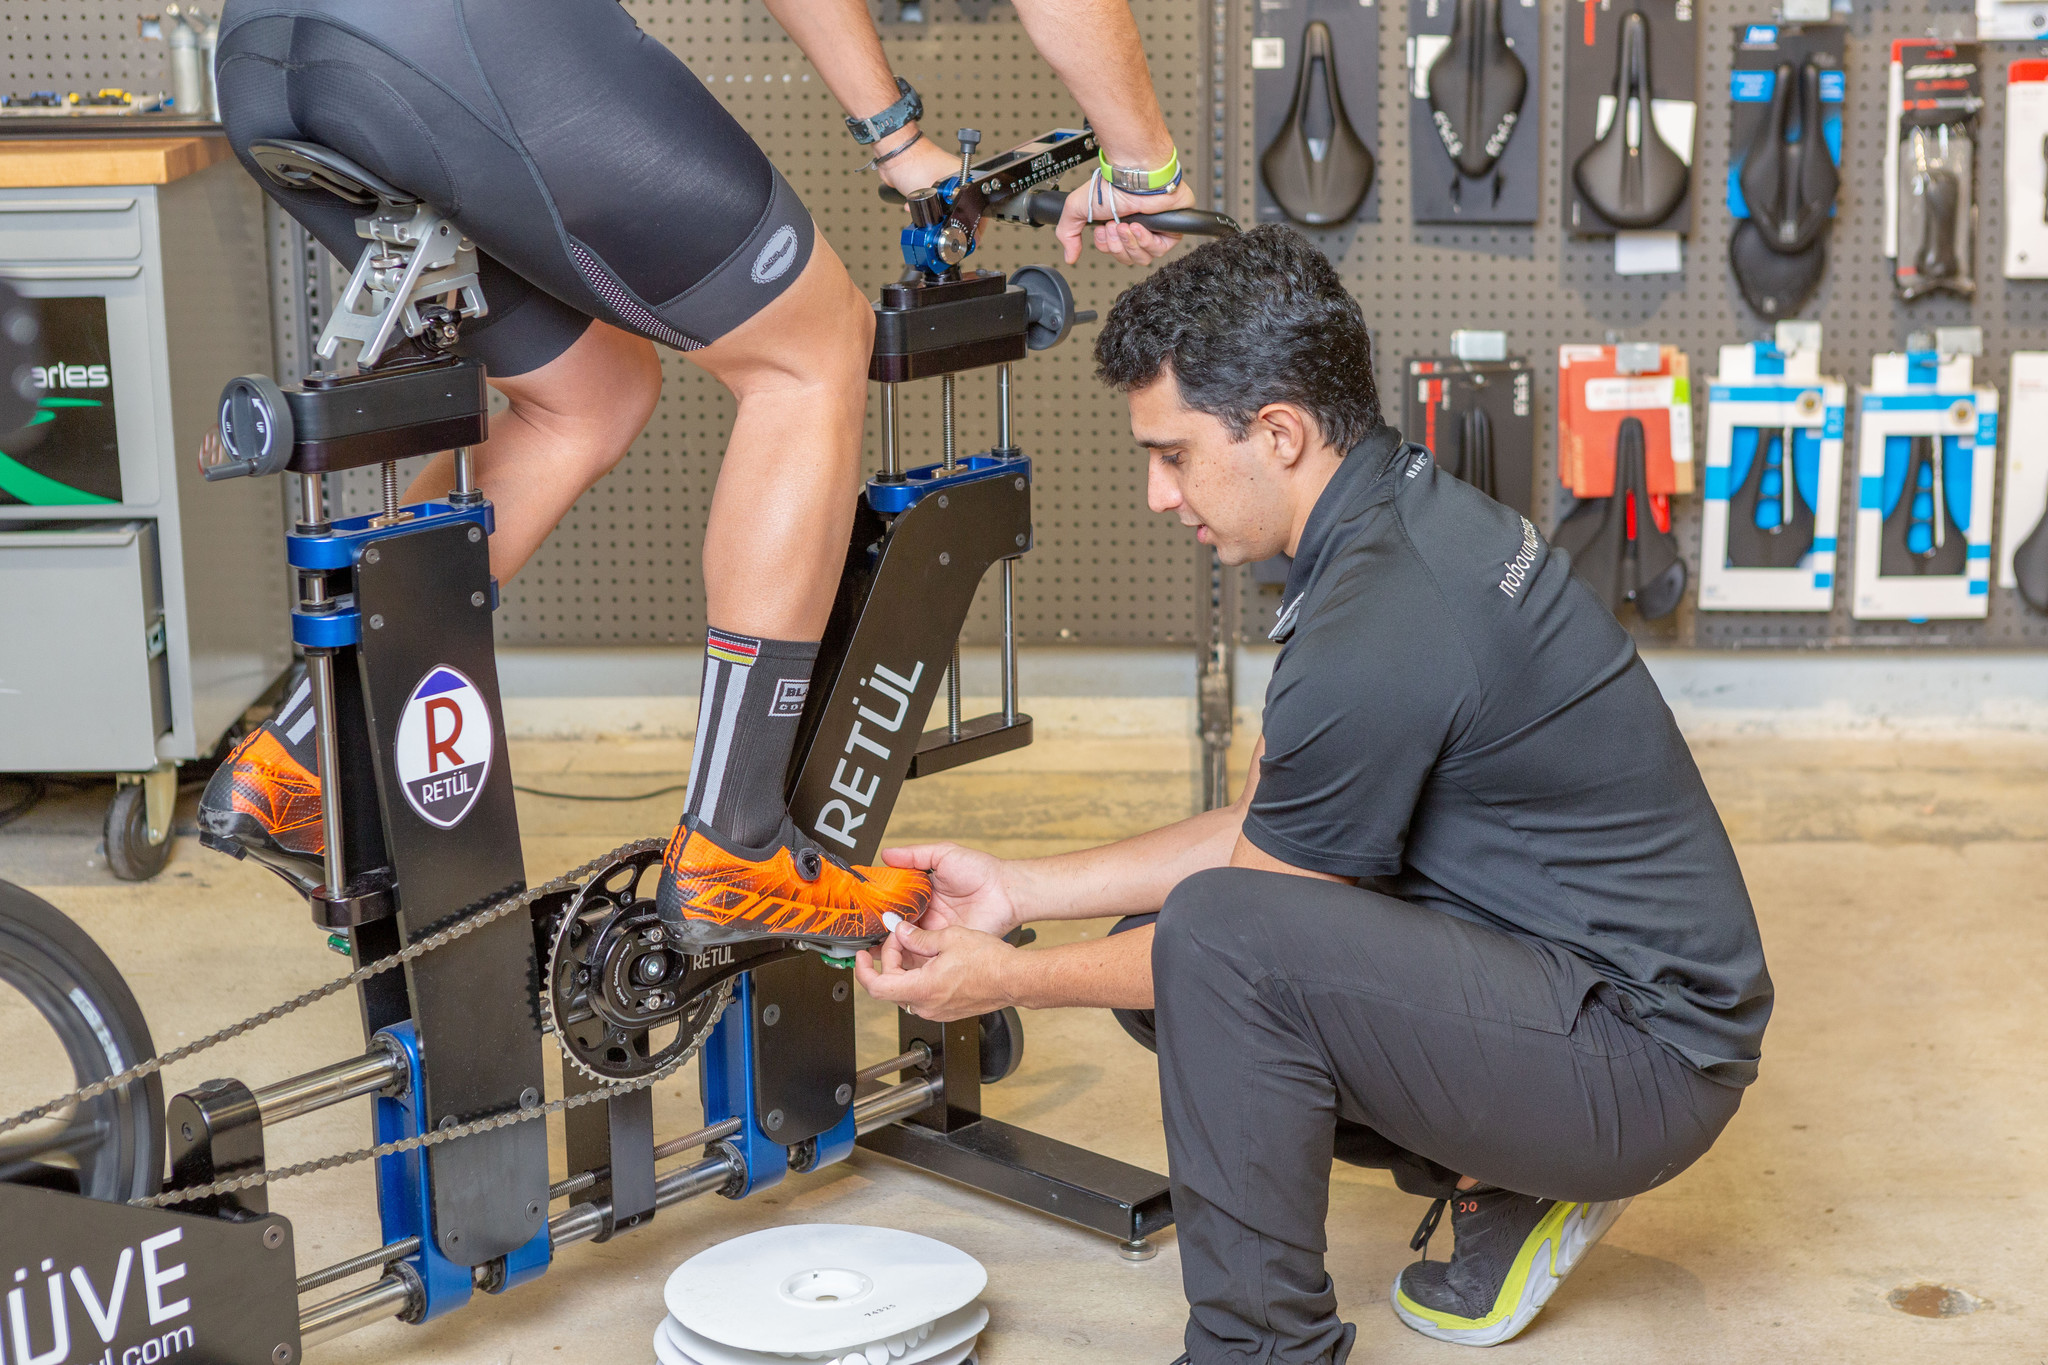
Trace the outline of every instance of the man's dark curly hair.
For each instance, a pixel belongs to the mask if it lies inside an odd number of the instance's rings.
[[[1343,452],[1381,422],[1368,332],[1357,302],[1348,294],[1328,258],[1299,234],[1281,225],[1263,225],[1241,234],[1213,241],[1159,269],[1118,297],[1094,345],[1099,379],[1122,392],[1146,386],[1170,366],[1185,405],[1221,419],[1239,440],[1262,405],[1278,402],[1295,404],[1313,417],[1326,440]]]

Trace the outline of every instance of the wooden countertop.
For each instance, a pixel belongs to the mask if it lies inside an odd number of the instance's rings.
[[[225,136],[211,136],[131,137],[115,139],[88,139],[0,140],[0,188],[40,188],[168,184],[233,156]]]

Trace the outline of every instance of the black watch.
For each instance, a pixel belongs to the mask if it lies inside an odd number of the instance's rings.
[[[845,122],[855,140],[862,145],[870,145],[920,119],[924,111],[921,96],[906,80],[897,76],[896,81],[899,97],[893,104],[876,115],[866,118],[846,118]]]

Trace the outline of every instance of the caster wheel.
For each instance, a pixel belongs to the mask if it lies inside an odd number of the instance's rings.
[[[999,1011],[979,1016],[981,1080],[983,1084],[994,1084],[1011,1076],[1020,1066],[1024,1051],[1024,1038],[1020,1015],[1015,1007],[1007,1007]]]
[[[161,844],[153,845],[149,842],[145,789],[140,783],[119,786],[107,811],[104,829],[105,846],[109,868],[118,879],[129,881],[146,881],[162,870],[170,856],[172,840],[168,833]]]

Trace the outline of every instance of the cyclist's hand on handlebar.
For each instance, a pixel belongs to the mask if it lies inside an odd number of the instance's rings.
[[[1068,265],[1078,262],[1085,238],[1091,236],[1095,247],[1127,265],[1145,266],[1172,249],[1181,239],[1179,235],[1154,232],[1136,224],[1110,222],[1112,204],[1118,217],[1194,207],[1196,203],[1192,190],[1184,183],[1171,194],[1138,196],[1121,193],[1091,177],[1068,196],[1057,231]],[[1094,226],[1088,222],[1092,198]]]
[[[922,139],[912,148],[877,168],[882,181],[905,196],[916,190],[934,186],[959,172],[961,159],[957,153],[948,153],[928,137]]]

